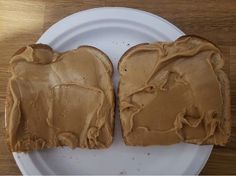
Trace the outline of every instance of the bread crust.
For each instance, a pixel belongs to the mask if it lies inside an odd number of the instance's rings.
[[[106,60],[107,61],[103,60],[102,61],[111,72],[111,75],[113,75],[114,71],[113,65],[110,59],[107,55],[107,54],[104,53],[104,52],[97,48],[93,46],[86,45],[82,45],[77,48],[83,48],[92,49],[98,52],[102,55],[103,55]]]
[[[120,68],[119,68],[121,63],[122,63],[123,60],[127,55],[128,54],[135,50],[136,49],[141,46],[149,45],[151,43],[142,43],[138,44],[134,46],[131,47],[126,51],[125,52],[120,58],[117,66],[118,72]]]

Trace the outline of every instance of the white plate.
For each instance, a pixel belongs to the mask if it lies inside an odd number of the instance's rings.
[[[120,126],[118,118],[116,115],[116,127],[114,141],[112,145],[109,149],[99,150],[92,150],[78,149],[72,150],[66,147],[33,152],[29,154],[18,153],[14,153],[15,159],[20,169],[23,174],[117,174],[198,174],[205,164],[212,150],[212,146],[201,146],[181,143],[176,145],[168,146],[136,147],[128,147],[124,145],[121,135]],[[96,47],[107,53],[114,65],[115,72],[114,75],[114,80],[116,87],[118,81],[117,64],[122,54],[129,48],[134,45],[145,42],[166,41],[172,41],[185,33],[167,21],[157,16],[143,11],[125,8],[112,8],[100,8],[92,9],[73,14],[56,23],[45,32],[40,38],[37,43],[44,43],[49,45],[56,50],[60,51],[64,51],[76,48],[80,45],[91,45]]]

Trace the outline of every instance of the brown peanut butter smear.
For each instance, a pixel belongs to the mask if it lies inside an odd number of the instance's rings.
[[[140,44],[128,50],[121,59],[119,65],[120,80],[119,85],[119,97],[120,115],[124,140],[127,145],[137,146],[160,145],[166,145],[184,142],[198,144],[213,144],[222,146],[226,144],[229,138],[231,130],[230,98],[229,81],[222,69],[224,64],[222,53],[214,44],[204,39],[194,36],[183,36],[173,42],[162,42],[151,44]]]
[[[22,151],[29,151],[60,146],[68,146],[72,148],[78,147],[85,148],[106,148],[111,145],[113,136],[114,116],[114,95],[112,78],[113,67],[107,56],[97,49],[89,46],[82,46],[77,49],[63,53],[59,53],[52,50],[49,46],[40,44],[34,44],[21,49],[12,57],[10,65],[12,76],[9,81],[6,105],[6,122],[7,138],[11,151],[21,152]]]

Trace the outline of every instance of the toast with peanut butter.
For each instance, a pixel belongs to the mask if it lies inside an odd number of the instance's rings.
[[[126,52],[122,57],[118,66],[120,75],[119,90],[119,99],[120,115],[124,140],[127,145],[136,146],[161,145],[168,145],[183,142],[198,144],[211,144],[224,146],[230,138],[231,128],[230,97],[229,81],[226,75],[222,69],[224,65],[224,59],[219,48],[205,39],[195,36],[183,36],[173,42],[161,42],[150,44],[141,44],[133,47]]]
[[[47,45],[39,44],[33,44],[21,49],[14,54],[10,62],[10,71],[12,75],[9,81],[8,85],[6,105],[6,121],[7,141],[12,152],[24,152],[60,146],[68,146],[72,148],[80,147],[83,148],[106,148],[111,145],[113,137],[114,115],[114,93],[112,80],[113,68],[112,64],[107,56],[99,50],[90,46],[82,46],[77,49],[62,53],[57,52]]]

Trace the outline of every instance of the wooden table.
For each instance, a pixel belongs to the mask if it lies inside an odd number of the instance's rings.
[[[231,82],[232,112],[233,116],[233,126],[231,142],[225,147],[215,147],[205,167],[201,174],[236,174],[236,85],[236,0],[214,0],[216,1],[180,0],[176,1],[170,0],[146,0],[145,2],[140,0],[80,0],[76,1],[68,0],[49,1],[39,0],[0,0],[0,144],[0,174],[21,174],[14,160],[5,143],[4,135],[4,104],[6,89],[6,84],[9,77],[8,68],[8,64],[11,54],[15,52],[18,48],[31,43],[35,43],[41,34],[53,24],[64,17],[79,11],[91,8],[105,6],[121,6],[135,8],[145,10],[161,16],[177,26],[187,34],[196,34],[204,37],[219,45],[226,57],[226,63],[225,70],[229,75]]]

